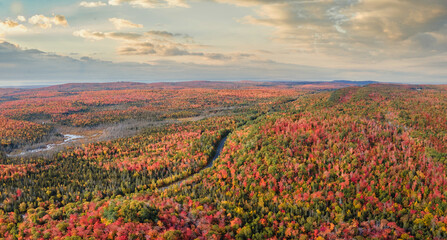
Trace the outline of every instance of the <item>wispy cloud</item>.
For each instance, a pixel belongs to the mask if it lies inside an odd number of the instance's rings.
[[[109,5],[117,6],[120,5],[125,4],[129,4],[133,6],[147,8],[160,8],[181,7],[189,7],[185,0],[109,0]]]
[[[80,4],[80,6],[88,8],[93,8],[98,7],[107,6],[107,3],[99,1],[95,2],[90,2],[82,1]]]
[[[162,31],[154,30],[143,33],[108,32],[90,31],[83,29],[84,30],[75,31],[72,35],[91,40],[96,40],[111,39],[120,41],[121,45],[118,49],[118,54],[130,56],[135,55],[133,56],[149,55],[163,57],[188,56],[199,57],[212,60],[220,61],[247,58],[253,56],[252,54],[235,53],[227,54],[201,51],[189,35],[177,33],[173,33],[166,31]]]
[[[123,28],[143,28],[143,25],[141,24],[137,24],[132,22],[128,20],[116,18],[110,18],[109,21],[114,25],[117,30],[119,30]]]
[[[81,37],[86,39],[95,40],[102,40],[108,38],[108,39],[121,40],[128,40],[126,41],[135,40],[141,38],[142,36],[141,34],[133,33],[113,32],[101,32],[85,30],[84,29],[82,30],[76,31],[72,34],[75,36]]]
[[[186,2],[186,0],[110,0],[106,3],[101,1],[93,2],[88,2],[84,1],[80,3],[80,6],[89,8],[100,7],[109,5],[114,6],[119,6],[124,4],[128,4],[135,7],[150,8],[166,8],[179,7],[188,8],[189,6]]]

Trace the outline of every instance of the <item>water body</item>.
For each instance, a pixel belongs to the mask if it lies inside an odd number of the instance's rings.
[[[9,154],[6,156],[11,157],[18,157],[26,155],[31,153],[35,153],[47,151],[55,148],[56,147],[61,146],[74,141],[80,139],[84,138],[84,136],[68,134],[64,135],[62,136],[64,136],[64,140],[62,143],[56,144],[49,144],[44,147],[26,151],[24,151],[18,154],[9,155]]]
[[[160,190],[164,190],[174,185],[179,185],[189,179],[198,174],[202,171],[213,166],[215,160],[220,156],[226,141],[228,137],[228,135],[224,137],[223,137],[219,143],[218,148],[217,146],[216,152],[211,161],[202,169],[198,172],[187,177],[187,178],[179,180],[175,182],[171,183],[164,187],[160,188]]]

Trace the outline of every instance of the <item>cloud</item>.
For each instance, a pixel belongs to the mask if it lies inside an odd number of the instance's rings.
[[[390,41],[402,41],[422,32],[428,32],[437,31],[445,27],[447,19],[447,2],[443,0],[422,1],[412,0],[401,1],[397,0],[388,1],[382,0],[368,1],[360,1],[343,10],[344,13],[353,16],[346,22],[346,26],[351,30],[354,36],[365,37],[369,37],[383,39]]]
[[[80,37],[87,39],[94,40],[101,40],[105,38],[105,33],[101,32],[97,32],[85,30],[83,29],[83,30],[76,31],[72,34],[75,36]]]
[[[6,42],[0,42],[0,85],[15,85],[28,84],[35,85],[37,80],[41,84],[50,84],[68,82],[75,82],[84,81],[88,82],[97,81],[160,81],[173,80],[177,81],[192,80],[214,80],[273,79],[271,74],[274,74],[276,80],[287,79],[289,74],[296,76],[296,70],[300,69],[300,76],[308,76],[312,72],[319,71],[323,77],[327,72],[322,69],[316,69],[314,68],[306,70],[302,67],[289,65],[284,65],[271,62],[266,63],[260,62],[254,62],[247,66],[243,66],[236,64],[215,66],[190,63],[179,63],[171,61],[159,61],[152,64],[126,63],[117,63],[97,60],[89,57],[82,57],[80,60],[69,57],[48,53],[34,49],[23,49],[16,45]],[[267,73],[259,71],[260,68],[267,68],[271,71]],[[1,66],[5,64],[9,65],[6,68]]]
[[[21,22],[26,22],[26,18],[23,16],[19,15],[18,17],[17,15],[17,20]]]
[[[153,31],[148,31],[142,34],[140,38],[134,40],[138,41],[128,42],[122,46],[118,49],[118,53],[122,55],[142,55],[171,56],[206,56],[206,53],[193,51],[191,50],[196,47],[192,44],[192,38],[185,34],[173,33],[167,31],[151,30]]]
[[[127,41],[136,40],[142,37],[142,35],[141,34],[133,33],[127,33],[115,32],[111,32],[109,33],[105,33],[105,36],[108,38],[118,40],[123,40]]]
[[[148,71],[142,69],[141,64],[131,63],[116,64],[111,62],[97,60],[89,58],[84,58],[80,60],[65,56],[48,53],[34,49],[24,49],[12,43],[0,41],[0,85],[14,85],[20,81],[29,81],[30,84],[35,84],[37,79],[41,85],[47,81],[77,81],[84,78],[88,81],[96,81],[100,79],[104,80],[111,79],[125,79],[129,72],[136,72],[132,79],[137,79],[142,78],[143,72],[148,75]],[[5,64],[9,65],[6,68],[1,66]]]
[[[7,20],[3,21],[0,21],[0,34],[8,33],[21,32],[26,32],[27,30],[27,28],[23,25],[18,23],[18,22],[11,20]]]
[[[147,81],[180,80],[200,80],[220,78],[221,79],[231,79],[235,80],[239,77],[249,77],[254,70],[250,70],[249,73],[236,73],[244,70],[239,66],[220,67],[216,66],[199,65],[191,63],[185,64],[169,61],[161,61],[154,64],[126,63],[116,63],[98,60],[87,57],[82,57],[78,60],[70,57],[53,54],[48,53],[34,49],[24,49],[14,44],[7,42],[0,42],[0,85],[20,85],[24,81],[34,85],[37,79],[42,85],[44,81],[50,82],[77,81],[81,80],[90,82],[95,81],[112,81],[123,80],[130,81],[143,80]],[[174,49],[167,50],[168,54],[181,54]],[[9,66],[1,67],[6,64]]]
[[[141,24],[136,24],[128,20],[116,18],[110,18],[109,21],[113,23],[116,29],[121,30],[119,29],[126,28],[143,28],[143,25]]]
[[[88,2],[84,1],[80,3],[80,6],[88,8],[92,8],[97,7],[105,6],[108,4],[100,1],[96,2]]]
[[[28,19],[29,24],[35,25],[43,29],[48,29],[52,27],[52,24],[63,26],[65,27],[68,26],[68,23],[65,17],[61,15],[57,15],[53,17],[47,17],[43,15],[35,15]]]
[[[14,21],[10,20],[8,20],[4,21],[0,22],[0,24],[3,26],[1,27],[8,28],[15,28],[19,26],[20,24]]]
[[[186,40],[193,42],[192,37],[186,34],[174,33],[169,32],[165,31],[152,30],[147,32],[146,31],[145,35],[153,37],[157,37],[169,39],[169,38],[180,37]]]
[[[160,8],[181,7],[189,7],[189,6],[186,2],[186,0],[109,0],[109,5],[115,5],[113,6],[121,5],[126,3],[135,6],[146,8]]]
[[[187,55],[194,56],[203,56],[203,53],[194,53],[187,50],[188,46],[180,41],[173,39],[176,36],[185,36],[182,34],[176,34],[165,31],[150,31],[142,34],[134,33],[112,32],[99,32],[84,30],[73,32],[73,35],[87,39],[94,40],[112,39],[115,40],[125,41],[125,44],[119,48],[118,53],[122,55],[147,55],[170,56],[183,56]]]
[[[145,34],[149,35],[161,37],[167,38],[171,38],[176,36],[180,36],[182,34],[176,34],[165,31],[161,31],[153,30],[151,31],[149,31]]]
[[[379,58],[384,57],[405,57],[424,55],[407,46],[411,45],[426,44],[429,38],[435,36],[437,42],[444,35],[447,28],[447,1],[441,0],[422,1],[418,0],[341,0],[335,1],[329,0],[214,0],[219,2],[254,8],[256,13],[242,18],[241,22],[258,25],[270,26],[276,30],[273,34],[274,39],[290,44],[302,52],[321,52],[333,55],[348,54],[359,56]],[[446,50],[437,47],[437,51],[431,51],[430,54],[437,54]],[[420,41],[423,36],[425,41]]]
[[[169,41],[162,41],[164,42],[156,41],[147,41],[143,42],[133,43],[121,46],[118,50],[119,55],[149,55],[165,57],[191,56],[196,57],[200,57],[209,60],[220,61],[218,62],[226,61],[230,61],[244,59],[249,58],[255,56],[251,54],[237,53],[230,53],[226,54],[220,53],[205,52],[198,50],[191,49],[192,47],[186,44],[177,42]]]
[[[124,4],[128,4],[132,6],[146,8],[164,8],[181,7],[188,8],[189,6],[186,2],[186,0],[109,0],[108,3],[102,2],[101,1],[95,2],[88,2],[84,1],[80,3],[80,6],[89,8],[98,7],[109,5],[114,6],[119,6]]]
[[[55,15],[57,16],[53,17],[52,21],[57,25],[66,26],[68,26],[68,23],[65,17],[66,16],[59,15]]]
[[[118,52],[122,55],[147,55],[168,56],[204,56],[204,53],[192,52],[188,51],[185,46],[179,43],[171,42],[159,43],[151,42],[143,42],[139,43],[132,43],[134,44],[124,46],[119,48]]]
[[[246,54],[234,54],[212,53],[201,51],[190,36],[178,33],[173,33],[166,31],[162,31],[154,30],[143,33],[109,32],[105,32],[91,31],[83,29],[73,33],[74,36],[80,37],[91,40],[100,40],[109,39],[121,41],[121,45],[117,51],[119,55],[136,56],[149,55],[163,57],[190,56],[203,58],[216,61],[233,60],[251,57],[254,55]]]
[[[93,59],[89,57],[83,57],[79,59],[48,53],[34,49],[24,49],[14,44],[7,42],[0,42],[0,85],[6,86],[33,85],[37,82],[42,85],[71,82],[139,81],[174,81],[197,80],[299,80],[315,81],[339,79],[369,80],[411,82],[420,82],[423,78],[425,83],[445,83],[447,71],[445,57],[440,58],[434,62],[441,66],[436,73],[428,71],[426,67],[421,67],[421,61],[414,62],[415,66],[421,68],[416,71],[379,71],[360,69],[355,70],[345,69],[334,69],[318,67],[314,67],[292,64],[285,64],[272,61],[248,61],[243,65],[238,62],[232,62],[220,65],[211,65],[188,63],[181,63],[170,61],[158,61],[151,64],[129,63],[117,63]],[[433,67],[430,61],[429,67]]]
[[[76,31],[72,34],[75,36],[81,37],[86,39],[95,40],[102,40],[108,38],[108,39],[121,40],[125,40],[129,41],[131,40],[135,40],[142,37],[142,35],[141,34],[133,33],[111,32],[101,32],[85,30],[84,29],[82,30]]]

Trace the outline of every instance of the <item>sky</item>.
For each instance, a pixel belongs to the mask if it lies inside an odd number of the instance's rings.
[[[60,0],[0,0],[0,86],[50,85],[71,82],[144,81],[149,82],[199,80],[321,81],[340,80],[372,80],[381,82],[447,84],[447,0],[200,0],[102,0],[96,1]]]

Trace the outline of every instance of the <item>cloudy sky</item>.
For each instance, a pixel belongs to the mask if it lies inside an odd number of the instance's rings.
[[[215,80],[303,80],[308,81],[341,79],[415,83],[447,83],[447,0],[200,0],[102,0],[98,1],[58,0],[0,0],[0,86],[43,85],[68,82],[142,81]]]

